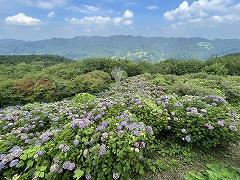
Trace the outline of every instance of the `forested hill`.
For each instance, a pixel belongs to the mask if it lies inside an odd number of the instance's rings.
[[[73,62],[73,60],[61,56],[55,55],[0,55],[0,64],[10,64],[15,65],[19,63],[24,63],[28,64],[36,62],[40,62],[44,64],[44,66],[49,66],[61,63]]]
[[[126,36],[119,35],[115,36],[106,37],[94,36],[79,36],[71,39],[57,38],[35,41],[7,40],[0,40],[0,54],[5,55],[11,55],[16,54],[20,55],[29,54],[54,54],[73,59],[79,59],[93,57],[104,57],[125,58],[136,61],[141,60],[154,61],[154,62],[167,59],[195,59],[206,60],[214,56],[222,56],[227,54],[240,52],[240,40],[234,39],[218,39],[210,40],[202,38],[174,38],[154,37]]]

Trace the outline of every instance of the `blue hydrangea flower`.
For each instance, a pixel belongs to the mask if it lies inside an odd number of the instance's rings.
[[[191,140],[190,136],[186,136],[185,138],[187,142],[190,142]]]
[[[99,156],[103,156],[106,148],[106,145],[102,144],[100,147],[99,154]]]
[[[138,142],[134,142],[134,145],[135,147],[139,147],[139,143]]]
[[[17,165],[19,161],[18,159],[14,159],[16,160],[12,160],[9,165],[11,167],[13,167]]]
[[[113,175],[113,179],[116,180],[120,178],[119,174],[118,173],[114,173]]]
[[[79,144],[79,140],[76,140],[76,138],[73,142],[73,144],[77,146]]]
[[[183,128],[181,131],[183,132],[181,133],[186,133],[187,132],[186,129]]]
[[[86,176],[86,180],[90,180],[91,178],[91,174],[89,174]]]
[[[139,136],[140,134],[140,132],[136,130],[135,129],[134,134],[135,136]]]

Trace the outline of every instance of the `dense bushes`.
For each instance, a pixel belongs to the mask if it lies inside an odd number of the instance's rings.
[[[231,113],[231,110],[224,99],[218,96],[207,96],[203,97],[193,96],[188,96],[184,97],[170,98],[169,103],[167,108],[171,115],[171,120],[169,124],[170,129],[174,134],[177,138],[190,142],[195,145],[205,149],[213,147],[220,144],[224,144],[230,141],[235,140],[235,138],[239,138],[240,133],[236,133],[238,130],[236,122],[237,116]]]
[[[226,85],[226,82],[222,83],[214,79],[209,79],[207,74],[218,75],[214,77],[220,78],[221,75],[238,75],[240,74],[238,66],[240,61],[238,53],[218,58],[212,58],[205,62],[194,60],[168,60],[152,63],[145,61],[132,62],[128,60],[124,59],[98,58],[90,58],[80,61],[74,61],[57,56],[47,55],[37,56],[39,55],[21,56],[0,56],[0,79],[2,84],[8,84],[12,87],[16,87],[14,80],[21,82],[25,80],[27,81],[43,79],[47,79],[55,84],[57,93],[52,93],[51,96],[42,98],[36,98],[32,96],[31,98],[26,98],[27,92],[16,95],[14,94],[16,89],[10,88],[7,95],[10,101],[7,102],[3,99],[0,106],[9,105],[37,101],[52,101],[66,97],[70,97],[80,92],[85,92],[96,93],[108,88],[110,82],[109,78],[98,77],[96,78],[93,74],[99,71],[110,74],[117,68],[130,77],[145,73],[149,73],[153,78],[155,74],[163,74],[166,76],[152,79],[152,82],[159,85],[173,85],[173,81],[175,84],[168,90],[181,95],[191,94],[189,95],[207,95],[211,94],[225,96],[230,101],[239,102],[239,97],[237,91],[239,91],[238,85]],[[194,79],[191,75],[188,75],[196,72]],[[195,80],[198,75],[199,80]],[[4,94],[6,92],[0,92],[0,94]],[[176,77],[182,75],[180,78]],[[110,79],[113,81],[114,77]]]
[[[71,94],[76,94],[81,92],[85,92],[94,93],[100,92],[109,87],[109,83],[111,82],[111,78],[109,74],[105,72],[97,70],[94,70],[94,71],[81,75],[75,77],[73,80],[69,81],[66,83],[67,89]]]
[[[156,169],[154,165],[161,166],[161,162],[153,163],[152,155],[162,149],[161,140],[168,138],[178,140],[179,144],[210,149],[220,144],[226,144],[239,138],[239,120],[232,110],[228,106],[224,99],[216,96],[199,97],[193,96],[179,97],[175,95],[168,95],[164,94],[167,88],[150,84],[144,77],[136,76],[128,79],[119,86],[100,94],[96,97],[86,93],[77,95],[71,100],[52,103],[38,103],[21,106],[9,107],[0,111],[0,176],[10,179],[17,176],[21,179],[81,179],[132,179],[138,174],[143,174],[145,170],[151,170]]]

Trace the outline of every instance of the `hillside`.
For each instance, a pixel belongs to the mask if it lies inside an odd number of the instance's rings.
[[[73,59],[79,59],[93,57],[104,57],[125,58],[136,61],[141,60],[146,60],[155,62],[160,60],[171,59],[195,59],[206,60],[213,56],[220,56],[232,53],[240,52],[240,40],[234,39],[218,39],[210,40],[202,38],[174,38],[154,37],[126,36],[117,35],[115,36],[106,37],[94,36],[79,36],[69,39],[57,38],[35,41],[7,40],[0,40],[0,54],[6,55],[42,54],[54,54]]]
[[[0,64],[10,64],[15,65],[19,63],[25,63],[27,64],[36,62],[40,62],[44,63],[45,66],[49,66],[54,65],[60,63],[64,63],[73,62],[73,60],[63,57],[56,55],[35,55],[31,54],[33,55],[0,55]]]

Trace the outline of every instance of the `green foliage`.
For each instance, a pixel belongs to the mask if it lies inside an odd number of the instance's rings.
[[[165,74],[184,75],[182,74],[196,73],[201,71],[202,66],[203,66],[201,61],[197,60],[174,60],[173,59],[169,60],[163,61],[158,64],[159,68],[158,73]]]
[[[185,180],[228,180],[230,179],[235,180],[240,179],[240,168],[239,168],[232,166],[227,166],[223,164],[220,163],[216,164],[207,164],[208,170],[202,171],[201,172],[189,171],[185,177]]]
[[[205,72],[209,74],[216,75],[226,75],[228,73],[228,69],[223,65],[220,63],[214,63],[214,64],[207,66],[206,65],[203,69],[203,72]]]
[[[239,129],[239,123],[235,114],[232,114],[231,110],[224,99],[220,97],[216,96],[207,96],[203,98],[199,97],[185,96],[187,97],[173,98],[169,99],[170,102],[167,108],[171,115],[171,120],[169,124],[171,131],[175,136],[184,141],[198,147],[206,149],[214,147],[220,144],[226,144],[233,140],[239,140],[240,137],[238,127]]]
[[[73,62],[73,60],[68,59],[61,56],[55,55],[35,55],[31,54],[33,55],[0,55],[0,64],[8,64],[16,65],[20,63],[21,64],[30,64],[32,63],[36,65],[39,63],[41,64],[43,63],[45,67],[60,63],[65,62]]]
[[[21,97],[17,95],[16,96],[16,92],[14,88],[14,84],[17,82],[14,80],[7,80],[0,83],[0,107],[6,105],[12,105],[17,104],[21,102]]]
[[[82,93],[75,95],[72,100],[74,100],[72,101],[80,105],[85,103],[92,102],[96,99],[96,97],[88,93]]]
[[[95,70],[91,72],[89,72],[89,73],[77,76],[71,81],[68,81],[66,84],[68,91],[72,93],[70,94],[75,94],[83,92],[95,93],[103,91],[103,90],[108,88],[110,81],[111,83],[111,78],[109,74],[105,72],[99,70]]]

